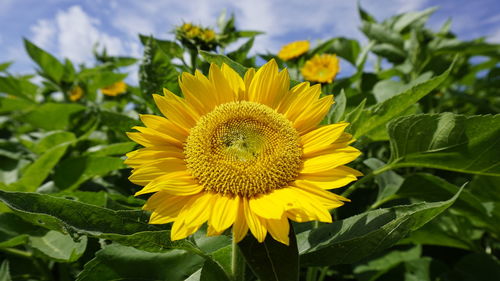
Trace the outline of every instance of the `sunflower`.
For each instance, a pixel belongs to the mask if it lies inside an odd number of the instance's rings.
[[[111,96],[116,96],[120,94],[122,94],[126,92],[127,86],[125,82],[121,81],[117,82],[112,84],[112,85],[102,88],[101,87],[101,91],[104,95]]]
[[[69,99],[74,102],[79,100],[80,99],[81,99],[84,94],[84,93],[83,89],[79,86],[76,86],[72,88],[69,93]]]
[[[310,46],[309,41],[305,40],[303,41],[296,41],[283,46],[281,49],[277,54],[279,58],[285,61],[298,57],[308,51]]]
[[[200,37],[203,41],[207,42],[211,42],[211,41],[215,40],[216,36],[216,34],[214,30],[206,28],[201,34]]]
[[[337,74],[340,70],[339,61],[335,54],[323,54],[319,55],[316,55],[305,63],[301,70],[301,72],[305,79],[310,81],[324,83],[331,83],[334,79]]]
[[[278,73],[277,63],[273,59],[258,70],[249,69],[243,79],[231,68],[224,64],[220,67],[214,64],[210,66],[208,78],[198,71],[193,75],[184,72],[179,81],[184,98],[179,97],[164,88],[164,95],[153,95],[159,109],[165,117],[150,115],[139,116],[146,127],[134,127],[138,132],[127,133],[130,138],[145,147],[128,153],[126,163],[134,169],[129,179],[134,183],[144,186],[136,195],[153,193],[143,208],[152,212],[150,224],[172,223],[171,240],[182,239],[194,233],[207,221],[207,235],[219,235],[231,226],[236,243],[250,231],[261,243],[268,233],[276,240],[285,244],[289,243],[289,220],[300,222],[315,221],[332,222],[329,209],[340,207],[347,199],[326,190],[344,186],[360,176],[359,172],[344,165],[358,157],[360,152],[349,145],[352,141],[351,136],[343,131],[349,123],[340,123],[318,127],[318,123],[324,118],[333,102],[331,95],[320,98],[321,85],[310,86],[307,81],[289,89],[290,79],[286,69]]]

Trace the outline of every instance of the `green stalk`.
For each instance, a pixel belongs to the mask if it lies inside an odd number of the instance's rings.
[[[234,238],[234,234],[233,236],[232,247],[232,253],[231,268],[234,281],[244,281],[245,271],[245,261]]]

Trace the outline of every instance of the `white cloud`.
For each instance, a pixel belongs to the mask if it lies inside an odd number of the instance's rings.
[[[56,21],[58,29],[58,37],[59,51],[60,55],[78,62],[84,62],[89,60],[92,56],[91,51],[95,43],[98,42],[107,49],[108,53],[112,55],[116,55],[121,53],[123,49],[120,39],[99,31],[97,27],[100,24],[98,20],[87,15],[80,6],[72,6],[66,11],[61,11],[57,13],[55,22]]]
[[[100,48],[105,47],[110,55],[116,55],[123,54],[124,50],[122,42],[118,37],[112,36],[99,30],[100,24],[99,20],[90,16],[79,6],[75,5],[64,11],[58,11],[54,19],[39,19],[36,24],[30,27],[33,34],[32,39],[34,42],[43,48],[56,53],[62,57],[66,57],[77,63],[82,63],[91,61],[93,57],[92,52],[94,45],[98,42]]]
[[[155,34],[155,27],[153,21],[145,17],[138,15],[132,11],[128,10],[119,10],[113,14],[114,19],[112,22],[113,26],[119,30],[125,33],[130,37],[135,39],[140,34],[144,34],[146,35],[151,34]]]
[[[57,30],[57,28],[53,21],[48,20],[44,19],[39,19],[36,24],[30,27],[31,32],[34,34],[33,38],[33,42],[39,46],[46,49],[53,47],[54,38]]]
[[[500,43],[500,30],[498,30],[490,36],[488,37],[488,41],[494,43]]]

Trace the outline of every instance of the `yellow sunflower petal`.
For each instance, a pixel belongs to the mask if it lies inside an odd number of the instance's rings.
[[[265,226],[261,220],[257,215],[252,212],[247,199],[243,199],[243,209],[247,224],[250,230],[254,236],[259,242],[263,242],[266,236],[267,232],[267,230]]]
[[[213,196],[208,193],[201,193],[190,197],[192,198],[188,201],[185,205],[180,212],[173,225],[171,231],[171,240],[177,240],[185,238],[195,232],[200,228],[202,224],[208,220],[210,215],[210,205],[213,201]]]
[[[249,68],[245,74],[244,78],[245,90],[242,94],[241,92],[238,98],[240,98],[237,100],[249,100],[248,91],[248,90],[255,75],[255,69],[253,68]]]
[[[183,73],[179,81],[179,85],[185,97],[187,102],[201,114],[209,113],[217,105],[217,101],[211,97],[216,93],[214,85],[209,81],[207,77],[197,70],[194,75],[187,73]]]
[[[282,216],[282,218],[278,219],[270,219],[266,220],[266,226],[268,230],[268,231],[274,239],[286,245],[289,245],[289,235],[290,227],[287,216]]]
[[[247,234],[249,229],[246,220],[244,212],[244,206],[242,198],[238,198],[238,206],[237,215],[235,219],[235,221],[233,225],[233,240],[234,238],[236,243],[242,240],[246,235]]]
[[[154,115],[144,114],[139,115],[142,122],[149,128],[160,132],[182,142],[186,139],[189,134],[188,130],[184,128],[179,126],[167,119],[163,117]]]
[[[328,112],[330,108],[333,103],[333,95],[329,95],[322,98],[314,103],[307,108],[303,109],[303,112],[295,119],[294,126],[300,134],[306,133],[313,129],[321,122]]]
[[[296,181],[303,181],[310,182],[316,186],[325,189],[331,189],[335,188],[342,187],[353,181],[357,180],[357,177],[362,176],[362,173],[354,169],[344,166],[340,166],[333,169],[321,172],[307,174],[301,173],[298,177]]]
[[[194,126],[199,116],[194,110],[187,105],[185,101],[176,96],[176,95],[165,89],[164,90],[164,97],[156,94],[153,95],[155,102],[162,113],[166,117],[173,122],[185,128],[190,128]]]
[[[152,147],[142,148],[137,150],[126,154],[127,159],[123,162],[133,168],[137,168],[143,165],[147,165],[157,161],[161,159],[168,158],[183,158],[183,150],[175,146],[150,146]]]
[[[225,231],[216,231],[214,227],[213,226],[209,224],[207,227],[207,236],[216,236],[220,235]]]
[[[153,129],[145,127],[135,126],[133,128],[141,133],[145,139],[149,141],[150,143],[151,144],[147,146],[158,145],[173,145],[182,148],[182,142],[178,139],[174,138],[170,136]]]
[[[300,137],[303,145],[303,157],[307,157],[308,154],[322,149],[337,140],[342,134],[344,130],[350,123],[337,123],[324,126],[314,130]]]
[[[238,73],[231,68],[227,64],[223,63],[221,69],[226,81],[228,81],[229,85],[233,91],[233,92],[237,94],[237,97],[239,97],[241,93],[245,91],[245,84],[243,80]]]
[[[168,193],[173,195],[184,196],[192,195],[200,193],[203,189],[203,187],[193,180],[192,176],[184,171],[177,172],[168,174],[158,177],[154,180],[150,182],[142,189],[135,194],[135,196],[159,191]]]
[[[271,60],[260,68],[256,73],[252,80],[252,81],[248,90],[248,100],[251,101],[267,105],[272,108],[276,108],[279,98],[287,94],[290,82],[288,73],[284,69],[280,74],[278,71],[278,66],[274,60]]]
[[[149,222],[153,224],[161,224],[168,223],[174,221],[185,204],[189,201],[190,197],[186,196],[177,196],[161,192],[157,192],[152,196],[148,200],[146,204],[142,209],[148,210],[152,210]]]
[[[235,221],[238,212],[239,206],[239,201],[238,197],[232,197],[221,195],[215,195],[216,200],[212,208],[212,211],[209,223],[217,232],[221,232],[230,227]]]
[[[286,202],[281,195],[282,189],[278,189],[268,194],[262,195],[248,200],[251,211],[263,218],[268,219],[281,219],[282,215],[283,215],[284,209]]]
[[[133,174],[129,178],[130,181],[136,184],[141,185],[145,185],[154,180],[158,177],[169,173],[188,170],[185,163],[182,159],[174,158],[165,158],[150,163],[146,165],[143,165],[138,168],[134,169]]]
[[[308,193],[310,197],[320,200],[323,204],[329,208],[335,208],[343,205],[343,201],[350,202],[350,200],[344,197],[320,188],[309,182],[301,181],[295,181],[293,184],[301,190]]]
[[[290,94],[290,100],[287,105],[283,104],[280,109],[284,111],[284,114],[289,120],[293,122],[297,120],[300,115],[304,113],[304,110],[313,106],[317,102],[319,97],[321,93],[321,85],[314,85],[310,87],[308,83],[303,83],[293,88]],[[312,112],[306,112],[309,114]],[[285,103],[285,101],[282,102]]]
[[[217,94],[215,97],[218,104],[222,104],[234,101],[237,99],[238,92],[234,92],[230,85],[223,74],[220,68],[216,64],[212,63],[210,67],[209,75],[209,79],[215,87]]]
[[[360,151],[352,147],[347,147],[343,149],[338,149],[333,153],[317,156],[310,158],[305,159],[301,173],[313,173],[320,172],[332,169],[350,162],[357,158],[361,153]]]

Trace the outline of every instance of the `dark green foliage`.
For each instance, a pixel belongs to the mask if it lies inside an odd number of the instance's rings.
[[[252,50],[258,31],[238,30],[234,16],[220,15],[213,39],[206,41],[200,36],[189,38],[176,27],[176,40],[139,35],[144,51],[142,58],[109,56],[105,49],[94,48],[95,65],[78,65],[67,59],[58,58],[25,39],[25,51],[37,66],[30,75],[11,75],[9,61],[0,64],[0,280],[114,280],[261,281],[326,280],[347,281],[402,280],[447,281],[500,280],[500,96],[500,45],[488,42],[483,38],[463,42],[452,33],[449,21],[438,31],[427,28],[426,21],[436,8],[397,15],[380,22],[359,6],[360,28],[368,41],[365,45],[352,38],[323,38],[301,57],[283,62],[274,54],[254,54]],[[199,70],[206,75],[211,64],[227,64],[243,77],[249,68],[258,68],[257,57],[267,60],[275,59],[280,67],[289,69],[292,87],[303,81],[300,69],[309,58],[325,53],[338,55],[343,70],[346,62],[354,67],[353,73],[342,72],[332,83],[322,85],[322,95],[334,95],[335,102],[321,125],[346,121],[351,123],[347,130],[357,138],[353,145],[364,153],[351,165],[366,175],[346,187],[333,191],[353,200],[332,211],[333,223],[291,223],[290,247],[277,242],[269,234],[263,243],[258,243],[250,233],[236,246],[232,244],[230,230],[216,237],[206,237],[206,226],[187,239],[171,241],[170,225],[148,225],[149,213],[141,209],[149,195],[133,196],[140,188],[129,181],[130,169],[124,164],[125,154],[139,147],[125,135],[140,124],[139,114],[160,114],[151,95],[162,94],[164,87],[182,98],[178,80],[181,73]],[[127,66],[139,67],[139,85],[127,85],[126,91],[117,96],[104,96],[101,89],[128,78]],[[82,97],[71,96],[80,88]]]

